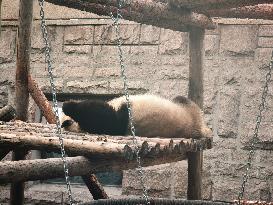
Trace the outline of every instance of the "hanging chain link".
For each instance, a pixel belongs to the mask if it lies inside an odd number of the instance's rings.
[[[269,87],[268,86],[271,79],[273,66],[273,51],[272,51],[270,63],[268,67],[269,69],[266,75],[265,80],[265,84],[263,88],[261,103],[260,102],[258,114],[256,120],[256,125],[255,127],[253,136],[251,140],[250,149],[248,156],[245,173],[243,177],[243,181],[241,187],[238,197],[238,204],[240,205],[244,195],[245,189],[246,184],[249,177],[249,171],[251,167],[254,154],[255,154],[255,145],[258,141],[259,140],[258,138],[259,130],[262,119],[262,114],[265,108],[266,98],[268,94]]]
[[[122,43],[120,31],[120,21],[122,18],[122,14],[121,16],[120,10],[122,7],[122,0],[118,0],[118,7],[117,12],[115,17],[112,11],[110,15],[114,23],[113,24],[115,28],[116,34],[117,44],[119,59],[121,75],[123,80],[123,84],[124,94],[125,95],[128,112],[129,118],[129,122],[131,133],[133,137],[133,143],[135,147],[136,151],[137,166],[137,170],[139,175],[143,193],[143,196],[145,200],[146,205],[149,205],[150,203],[148,196],[147,190],[145,186],[144,179],[144,175],[143,168],[141,164],[140,149],[138,145],[136,135],[136,131],[134,125],[134,121],[132,113],[130,100],[128,88],[127,79],[125,68],[125,64],[123,56]]]
[[[63,139],[61,131],[61,127],[58,110],[58,104],[56,94],[56,87],[54,83],[53,70],[51,62],[50,49],[50,44],[49,46],[47,27],[45,20],[44,9],[44,0],[39,0],[40,9],[41,25],[41,30],[45,45],[45,61],[47,65],[47,69],[49,76],[53,101],[53,109],[55,114],[56,124],[57,130],[56,131],[57,137],[58,135],[61,151],[61,156],[63,163],[65,178],[69,200],[70,205],[74,205],[73,200],[70,182],[69,179],[68,165],[67,164],[65,151],[64,146]]]

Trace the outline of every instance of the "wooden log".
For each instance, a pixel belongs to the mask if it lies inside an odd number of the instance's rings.
[[[18,120],[27,121],[28,104],[29,104],[28,80],[28,75],[30,67],[30,62],[31,40],[32,19],[33,17],[33,2],[30,0],[20,0],[19,15],[18,33],[17,42],[17,58],[16,65],[17,63],[16,74],[16,79],[15,84],[16,94],[15,98],[17,117]]]
[[[131,161],[134,161],[135,155],[135,151],[136,147],[134,145],[128,146],[130,145],[123,144],[116,142],[94,141],[94,142],[79,140],[68,139],[64,139],[64,145],[67,153],[71,155],[82,155],[94,158],[98,160],[102,159],[112,159],[112,158]],[[177,161],[185,159],[185,153],[191,150],[195,150],[199,143],[193,143],[189,140],[190,141],[182,141],[178,144],[174,144],[171,140],[169,145],[161,145],[160,143],[156,143],[144,141],[144,142],[140,144],[140,154],[143,158],[143,164],[158,164]],[[44,137],[34,136],[33,134],[29,134],[17,136],[16,134],[8,133],[0,133],[0,148],[21,148],[39,150],[55,151],[59,152],[59,141],[58,137]],[[206,141],[198,141],[205,146]]]
[[[10,193],[10,203],[11,205],[24,204],[24,189],[25,185],[23,182],[19,181],[18,181],[11,184]],[[12,160],[15,161],[23,160],[25,159],[28,152],[29,151],[24,150],[20,149],[22,150],[15,150],[12,154]]]
[[[16,112],[14,108],[10,105],[8,105],[0,109],[0,121],[4,121],[6,122],[10,121],[16,117]]]
[[[37,105],[42,112],[43,116],[44,116],[48,123],[53,124],[57,123],[56,122],[56,117],[54,113],[51,105],[43,93],[40,89],[38,85],[32,77],[29,74],[28,79],[28,89],[30,94]]]
[[[4,122],[0,123],[0,130],[1,134],[12,135],[12,136],[16,135],[19,139],[21,135],[22,136],[26,136],[31,135],[37,138],[46,138],[51,137],[56,138],[56,129],[55,125],[36,123],[27,123],[20,121],[16,121],[14,122]],[[203,149],[210,149],[212,146],[212,138],[202,138],[198,140],[187,139],[181,138],[156,138],[138,137],[137,140],[140,147],[145,142],[147,142],[149,146],[156,146],[157,143],[162,147],[169,147],[174,149],[178,144],[181,148],[183,144],[186,150],[195,150],[197,146]],[[106,143],[121,144],[131,146],[133,146],[133,136],[119,136],[97,135],[91,135],[86,133],[79,133],[65,132],[61,135],[66,139],[75,140],[87,142]]]
[[[12,182],[33,181],[38,180],[42,180],[54,178],[59,178],[64,177],[63,166],[63,162],[61,158],[50,158],[46,159],[25,160],[17,161],[0,161],[0,184],[4,184]],[[70,176],[82,176],[89,175],[89,173],[93,173],[111,171],[120,171],[129,169],[133,169],[137,166],[135,160],[131,161],[121,160],[113,158],[111,159],[100,159],[99,161],[95,158],[88,158],[81,156],[75,157],[66,157]],[[145,163],[143,166],[148,166],[150,165]]]
[[[273,3],[273,0],[191,0],[193,1],[185,0],[168,0],[171,5],[178,7],[192,9],[198,11],[202,11],[206,12],[207,10],[222,9],[226,9],[240,7],[254,5],[268,3]]]
[[[15,94],[16,114],[18,120],[27,121],[28,115],[29,96],[28,89],[28,75],[30,67],[30,62],[31,40],[32,21],[33,15],[33,0],[20,0],[19,7],[19,11],[17,45],[17,53],[16,66],[17,64],[16,72],[15,89],[16,93]],[[11,185],[10,198],[10,205],[24,205],[24,183],[19,182]],[[19,160],[26,159],[24,153],[15,151],[13,155],[13,160]]]
[[[89,190],[92,195],[94,200],[103,199],[107,199],[109,198],[103,187],[102,187],[97,178],[94,174],[90,174],[92,175],[86,175],[82,176],[82,178]]]
[[[50,158],[48,159],[25,160],[19,161],[4,161],[0,162],[0,183],[4,183],[17,182],[27,181],[32,180],[30,181],[38,180],[55,178],[64,177],[63,166],[63,162],[61,158]],[[69,176],[77,176],[86,175],[93,172],[94,170],[92,166],[93,164],[89,163],[88,159],[84,157],[67,157],[67,161],[69,170]]]
[[[1,133],[16,135],[18,137],[22,136],[31,135],[44,138],[51,137],[56,137],[56,127],[55,125],[36,123],[28,123],[20,121],[13,122],[0,122],[0,129]],[[186,150],[195,150],[197,146],[203,149],[211,149],[212,145],[212,137],[206,138],[202,138],[198,140],[187,139],[181,138],[159,138],[155,137],[151,138],[145,137],[137,137],[137,140],[140,147],[145,141],[150,145],[154,146],[159,143],[161,147],[165,146],[174,149],[179,143],[181,147],[184,143]],[[120,136],[98,135],[91,135],[86,133],[82,133],[64,132],[62,135],[65,139],[80,140],[80,141],[99,142],[103,143],[108,142],[127,145],[132,146],[133,144],[133,136]]]
[[[1,21],[2,22],[1,16],[2,18],[1,14],[2,0],[0,0],[0,37],[1,39],[2,28],[1,24],[2,25]]]
[[[190,54],[189,52],[190,57],[189,68],[189,91],[188,95],[189,99],[193,100],[202,110],[203,106],[203,71],[204,51],[204,47],[203,43],[204,37],[204,30],[197,28],[192,27],[190,31],[190,35],[189,36],[190,40],[189,44],[190,48]]]
[[[123,18],[127,20],[134,21],[139,23],[148,24],[168,29],[179,31],[187,31],[187,25],[191,25],[208,29],[214,29],[215,25],[211,19],[204,15],[188,11],[178,13],[172,10],[167,4],[161,3],[152,0],[140,1],[134,0],[130,1],[130,5],[126,4],[125,3],[124,8],[120,9],[120,12]],[[81,10],[94,13],[100,15],[104,15],[109,16],[111,12],[115,14],[117,10],[116,6],[118,5],[117,0],[112,0],[108,1],[104,0],[94,0],[90,1],[86,0],[68,0],[64,1],[60,0],[46,0],[53,4]]]
[[[189,81],[189,92],[188,97],[196,103],[202,110],[203,106],[203,71],[204,49],[204,38],[205,30],[199,28],[191,27],[189,36],[190,40],[189,44],[190,48]],[[202,195],[201,191],[202,179],[202,165],[203,155],[201,150],[196,152],[188,152],[187,157],[188,155],[188,183],[187,198],[190,200],[197,200],[201,199]]]
[[[249,6],[236,8],[230,9],[208,10],[210,11],[206,12],[211,16],[215,17],[234,18],[239,18],[258,19],[262,19],[273,20],[273,4],[259,4],[261,5]]]

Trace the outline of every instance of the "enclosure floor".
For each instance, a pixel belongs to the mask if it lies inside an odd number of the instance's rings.
[[[52,184],[36,184],[32,185],[28,185],[25,191],[25,197],[26,199],[25,204],[28,205],[35,205],[37,204],[42,205],[61,204],[62,202],[62,198],[66,201],[67,197],[66,190],[66,185]],[[88,190],[86,186],[80,185],[76,185],[72,184],[72,191],[74,200],[78,202],[87,202],[93,199],[92,198],[92,197]],[[0,186],[0,205],[7,205],[9,200],[9,186]],[[122,191],[121,187],[113,186],[104,186],[105,190],[108,195],[112,198],[120,197],[122,192]]]

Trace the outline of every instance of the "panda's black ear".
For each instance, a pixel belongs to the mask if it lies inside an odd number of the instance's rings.
[[[187,105],[189,105],[191,102],[191,100],[183,96],[176,96],[172,101],[176,103]]]
[[[72,113],[74,113],[78,103],[74,101],[67,101],[63,103],[62,109],[65,115],[71,116]]]

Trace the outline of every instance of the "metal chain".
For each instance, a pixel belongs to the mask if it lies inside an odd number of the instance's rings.
[[[129,122],[131,133],[133,137],[133,143],[135,147],[136,151],[137,166],[137,170],[139,175],[143,193],[143,196],[147,205],[151,204],[150,203],[148,196],[147,190],[144,183],[144,177],[143,168],[141,164],[140,149],[138,145],[136,135],[136,131],[134,125],[134,121],[132,113],[130,99],[128,90],[127,77],[125,71],[125,64],[123,56],[122,43],[120,32],[120,22],[119,22],[122,18],[122,16],[120,12],[120,10],[122,7],[122,0],[118,0],[118,7],[117,12],[115,17],[111,11],[110,15],[114,23],[113,24],[115,28],[116,34],[118,51],[120,67],[121,75],[123,80],[123,84],[124,94],[125,95],[128,112],[129,118]]]
[[[251,140],[250,149],[248,156],[247,164],[246,165],[246,169],[245,173],[243,177],[243,181],[241,187],[238,197],[238,204],[240,205],[244,195],[245,189],[246,184],[249,177],[249,170],[250,170],[254,154],[255,154],[254,146],[258,141],[258,135],[260,126],[262,119],[262,112],[263,112],[265,108],[266,98],[268,94],[268,90],[269,90],[268,86],[271,79],[273,66],[273,51],[272,51],[270,63],[268,67],[269,69],[267,74],[266,75],[265,80],[265,84],[263,88],[262,96],[262,100],[259,106],[259,111],[256,120],[256,125],[255,127],[253,136]]]
[[[51,65],[50,47],[48,39],[47,24],[46,26],[44,11],[44,0],[39,0],[40,9],[41,25],[41,30],[45,45],[45,61],[47,65],[47,70],[49,74],[49,78],[50,82],[53,101],[53,109],[55,114],[56,124],[57,130],[56,131],[57,137],[58,135],[61,151],[61,156],[63,163],[65,178],[69,200],[70,205],[74,205],[73,200],[70,182],[69,179],[68,165],[67,164],[65,151],[64,146],[63,139],[61,131],[61,127],[58,110],[58,104],[56,96],[56,87],[54,83],[53,72],[52,63]]]

